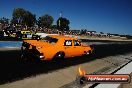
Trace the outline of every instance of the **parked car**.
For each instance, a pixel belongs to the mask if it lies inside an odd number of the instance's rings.
[[[22,51],[21,59],[29,59],[30,57],[39,59],[40,60],[54,60],[52,59],[56,60],[66,58],[78,56],[87,55],[91,54],[93,51],[93,47],[89,46],[90,45],[85,45],[82,43],[76,38],[69,37],[67,36],[53,35],[49,35],[44,38],[45,39],[39,40],[25,40],[23,41],[21,49]]]
[[[21,39],[32,39],[32,35],[31,31],[19,31],[17,32],[16,33],[16,38]]]
[[[22,37],[22,39],[31,39],[32,38],[32,34],[31,31],[21,31]]]

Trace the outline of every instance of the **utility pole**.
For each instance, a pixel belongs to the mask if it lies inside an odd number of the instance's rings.
[[[59,31],[60,29],[59,34],[61,35],[62,34],[61,30],[62,32],[61,27],[61,21],[62,15],[62,11],[61,10],[60,15],[59,19],[60,17],[59,22]]]
[[[60,18],[62,18],[62,10],[60,13]],[[61,21],[59,19],[59,27],[60,29],[60,25]]]
[[[62,10],[60,13],[60,17],[62,17]]]

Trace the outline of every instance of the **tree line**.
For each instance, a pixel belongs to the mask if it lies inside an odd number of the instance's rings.
[[[54,18],[50,15],[48,14],[43,15],[37,19],[36,20],[36,15],[32,13],[31,12],[26,10],[22,8],[17,8],[13,10],[12,17],[10,20],[10,23],[8,18],[0,18],[0,24],[7,24],[11,23],[9,24],[17,26],[22,26],[33,27],[35,25],[39,26],[37,27],[46,28],[54,28],[64,31],[69,30],[69,26],[70,22],[67,18],[59,17],[56,22],[56,25],[53,25]]]

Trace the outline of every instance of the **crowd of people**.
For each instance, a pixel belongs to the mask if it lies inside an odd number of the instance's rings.
[[[82,36],[95,37],[100,37],[98,38],[107,37],[111,37],[111,35],[107,33],[108,34],[100,33],[102,32],[98,33],[95,31],[89,31],[85,29],[79,30],[72,30],[72,29],[65,31],[60,30],[62,29],[50,28],[43,28],[34,26],[34,27],[20,26],[8,25],[4,25],[6,26],[0,27],[0,31],[6,32],[4,33],[7,35],[8,35],[18,32],[18,31],[27,30],[32,32],[32,34],[38,33],[42,33],[55,34],[71,35],[78,35]],[[0,32],[0,36],[3,35],[2,32]]]

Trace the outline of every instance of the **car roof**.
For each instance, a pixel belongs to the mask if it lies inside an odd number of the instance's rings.
[[[47,35],[50,37],[60,39],[62,38],[67,39],[77,39],[69,36],[59,35]]]

